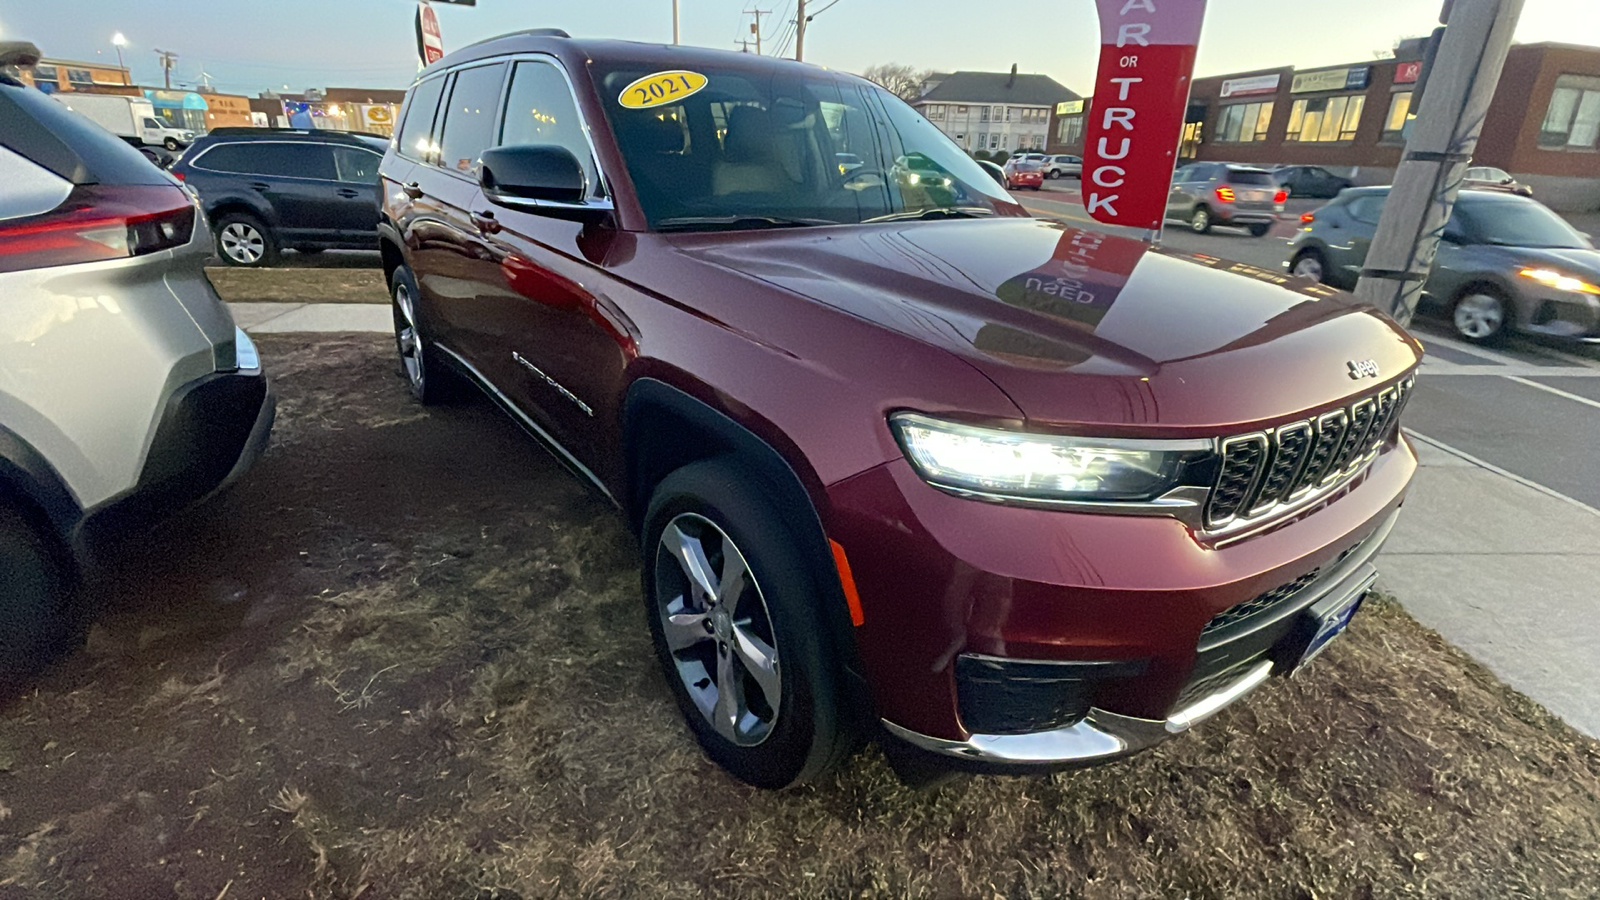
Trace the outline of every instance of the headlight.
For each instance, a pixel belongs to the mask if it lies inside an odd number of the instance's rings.
[[[1135,440],[1057,436],[1007,431],[957,424],[910,413],[892,415],[890,422],[907,456],[924,479],[937,486],[1020,499],[1109,502],[1153,500],[1178,485],[1206,483],[1200,466],[1214,457],[1212,440]]]
[[[1577,278],[1569,276],[1553,270],[1540,268],[1524,268],[1519,271],[1519,275],[1526,277],[1556,290],[1600,295],[1600,287]]]

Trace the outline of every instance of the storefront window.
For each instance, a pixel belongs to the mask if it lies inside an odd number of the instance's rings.
[[[1562,75],[1558,78],[1540,130],[1539,145],[1548,148],[1593,149],[1600,138],[1600,78],[1586,76]]]
[[[1215,138],[1220,142],[1239,142],[1246,143],[1266,140],[1274,107],[1274,101],[1234,104],[1222,107],[1219,113],[1219,120]]]
[[[1345,95],[1332,97],[1296,100],[1292,106],[1286,139],[1291,141],[1312,142],[1329,142],[1350,141],[1354,139],[1364,107],[1365,95]]]
[[[1409,90],[1392,94],[1388,112],[1385,121],[1384,130],[1385,134],[1400,132],[1408,120],[1413,93]]]
[[[91,71],[87,69],[74,68],[70,68],[66,70],[68,81],[73,87],[88,86],[93,86],[93,79]]]
[[[1060,143],[1075,144],[1081,140],[1084,128],[1084,117],[1080,115],[1059,119],[1057,138]]]

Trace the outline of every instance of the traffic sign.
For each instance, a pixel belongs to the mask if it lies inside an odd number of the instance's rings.
[[[426,0],[419,0],[416,19],[416,30],[418,45],[418,53],[424,65],[432,64],[444,56],[442,38],[437,15]]]
[[[1102,223],[1159,230],[1164,215],[1185,116],[1195,55],[1207,0],[1097,0],[1101,22],[1102,44],[1092,112],[1086,129],[1082,198],[1090,216]]]

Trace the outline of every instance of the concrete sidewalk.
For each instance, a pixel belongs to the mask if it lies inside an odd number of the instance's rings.
[[[1480,661],[1507,683],[1536,700],[1587,735],[1600,737],[1600,512],[1414,434],[1422,464],[1401,518],[1382,554],[1380,586],[1395,596],[1416,618]],[[389,307],[369,304],[230,303],[236,321],[249,332],[393,332]]]

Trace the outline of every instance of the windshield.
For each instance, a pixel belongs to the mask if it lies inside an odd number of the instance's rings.
[[[1027,215],[968,155],[902,101],[874,86],[800,67],[750,70],[699,65],[688,75],[701,77],[704,87],[684,90],[685,98],[647,98],[635,87],[624,104],[625,89],[657,73],[634,67],[596,72],[606,113],[642,207],[653,230],[694,230],[858,223],[889,219]]]
[[[1271,173],[1261,170],[1237,169],[1230,169],[1226,180],[1233,184],[1248,185],[1271,185],[1276,183]]]
[[[1565,221],[1541,204],[1531,200],[1501,196],[1490,198],[1463,193],[1458,200],[1457,212],[1466,222],[1469,232],[1481,243],[1530,248],[1589,248],[1589,242]]]

